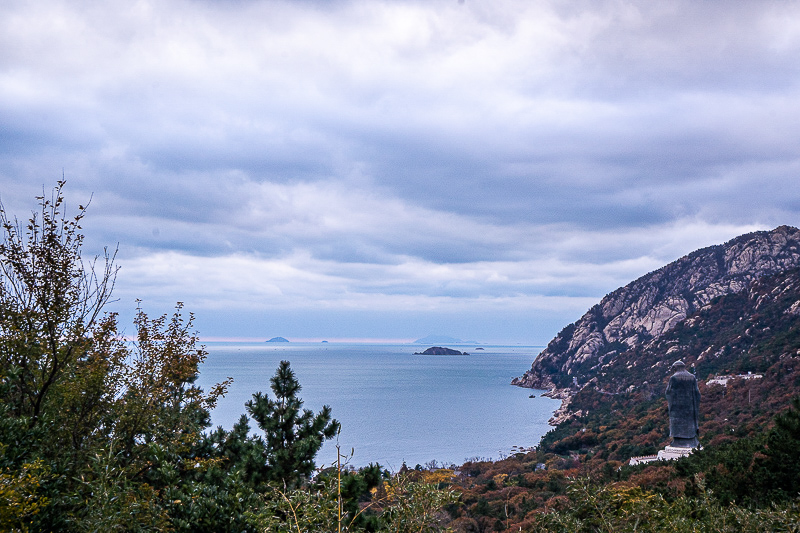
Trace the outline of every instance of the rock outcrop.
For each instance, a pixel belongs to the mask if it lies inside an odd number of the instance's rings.
[[[466,352],[463,352],[443,347],[432,347],[427,349],[423,352],[415,352],[414,355],[470,355]]]
[[[606,296],[579,319],[562,330],[537,357],[529,371],[512,381],[515,386],[556,390],[576,390],[595,376],[599,368],[610,361],[618,354],[651,342],[670,331],[688,316],[720,296],[744,291],[757,279],[800,266],[800,230],[786,225],[770,231],[756,232],[740,236],[724,244],[698,250],[638,279]]]

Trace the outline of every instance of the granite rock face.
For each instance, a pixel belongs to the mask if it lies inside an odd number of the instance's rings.
[[[529,371],[512,381],[513,385],[542,389],[561,389],[580,387],[596,375],[598,368],[622,351],[652,342],[673,328],[688,316],[721,295],[744,291],[756,279],[800,266],[800,229],[782,225],[774,230],[745,234],[724,244],[698,250],[636,280],[607,295],[576,322],[563,329],[538,356]]]

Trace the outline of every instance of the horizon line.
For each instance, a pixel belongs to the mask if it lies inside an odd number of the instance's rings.
[[[406,338],[360,337],[306,337],[286,338],[288,342],[278,342],[268,343],[269,339],[264,337],[236,336],[201,336],[199,339],[200,343],[209,342],[230,342],[274,344],[278,345],[306,343],[375,344],[413,344],[424,345],[430,343],[417,343],[418,339]],[[542,347],[546,346],[546,343],[505,341],[493,342],[480,341],[482,342],[464,342],[444,343],[443,345],[463,346],[496,345]]]
[[[381,344],[413,344],[415,339],[403,338],[383,338],[361,337],[296,337],[292,338],[284,337],[291,343],[321,343],[325,342],[336,343],[362,343],[366,344],[370,343]],[[268,342],[270,338],[262,337],[224,336],[200,336],[200,342]],[[273,344],[286,344],[278,342]]]

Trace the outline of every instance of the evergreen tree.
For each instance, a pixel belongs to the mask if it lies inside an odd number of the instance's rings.
[[[800,493],[800,397],[795,397],[792,402],[792,407],[775,417],[775,425],[767,435],[767,447],[764,453],[768,457],[764,462],[768,484],[768,488],[775,500],[797,498]]]
[[[264,433],[266,440],[265,444],[266,464],[269,470],[268,479],[282,482],[291,487],[298,486],[303,479],[308,477],[314,469],[314,458],[325,440],[333,438],[341,428],[339,422],[332,418],[330,407],[325,405],[319,413],[315,414],[309,409],[302,409],[303,402],[297,395],[301,387],[288,361],[281,361],[278,369],[270,381],[272,390],[277,399],[273,400],[259,392],[253,395],[253,399],[246,403],[247,410]]]

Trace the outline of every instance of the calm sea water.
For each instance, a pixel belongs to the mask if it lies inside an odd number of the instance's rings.
[[[483,351],[468,347],[458,348],[471,352],[470,356],[419,356],[412,353],[424,350],[425,346],[318,343],[283,344],[209,343],[209,356],[201,368],[200,385],[205,389],[229,376],[234,378],[234,384],[212,413],[212,422],[229,430],[245,409],[244,404],[257,390],[272,394],[268,383],[281,360],[290,361],[302,387],[300,394],[305,407],[317,411],[325,404],[331,407],[333,415],[343,425],[338,442],[343,453],[355,449],[350,464],[360,467],[374,461],[392,470],[398,470],[404,461],[411,467],[433,461],[458,464],[475,457],[498,458],[510,452],[513,446],[532,447],[550,428],[546,423],[560,402],[542,396],[540,391],[509,386],[510,379],[526,371],[541,348],[513,346],[483,346]],[[333,464],[336,459],[335,443],[329,441],[317,457],[317,464]]]

